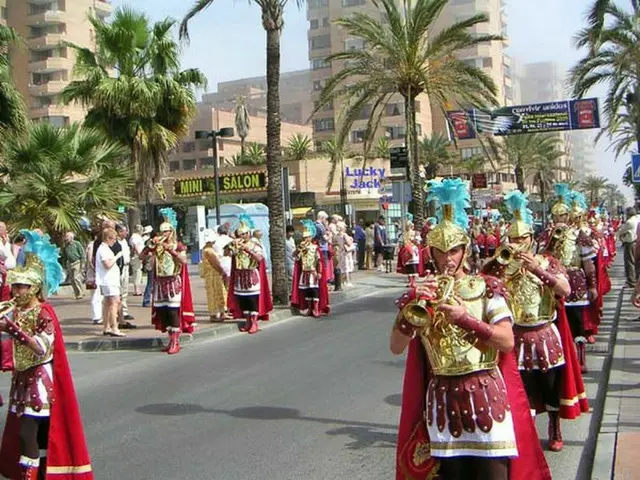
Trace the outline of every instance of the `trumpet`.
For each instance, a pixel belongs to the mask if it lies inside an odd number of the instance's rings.
[[[508,265],[511,261],[515,259],[516,254],[516,250],[512,247],[508,245],[506,245],[499,248],[495,255],[495,259],[499,264],[504,265]]]
[[[234,255],[242,251],[246,243],[246,241],[245,240],[241,238],[237,238],[232,242],[228,244],[226,248],[229,248]]]
[[[565,230],[565,227],[561,226],[557,226],[559,227],[555,227],[552,233],[552,238],[557,240],[563,238]]]
[[[437,285],[436,290],[437,295],[435,299],[416,299],[405,306],[401,312],[407,322],[416,327],[421,328],[426,328],[430,327],[433,320],[432,315],[427,308],[436,308],[445,303],[451,303],[453,299],[455,282],[455,277],[447,275],[439,275],[435,277]]]
[[[11,299],[11,300],[0,302],[0,318],[7,316],[16,306],[16,304],[15,300]]]

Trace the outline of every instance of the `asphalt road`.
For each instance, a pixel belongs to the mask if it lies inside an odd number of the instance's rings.
[[[382,288],[368,292],[369,296],[336,307],[331,317],[319,320],[299,319],[282,322],[253,336],[243,335],[189,345],[179,355],[170,357],[158,352],[136,352],[72,353],[71,360],[97,480],[268,480],[394,479],[395,436],[399,410],[404,358],[394,357],[388,352],[388,337],[395,311],[392,299],[401,291],[397,288]],[[588,478],[591,447],[584,449],[592,416],[587,415],[577,422],[564,422],[566,448],[561,454],[548,454],[556,479]],[[590,356],[589,397],[596,397],[603,356]],[[546,440],[546,419],[539,420],[542,438]],[[7,392],[8,377],[0,379],[0,391]]]

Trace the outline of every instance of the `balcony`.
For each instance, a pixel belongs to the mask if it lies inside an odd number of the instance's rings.
[[[27,18],[27,24],[30,26],[35,26],[65,23],[66,12],[58,10],[47,10],[47,11],[40,13],[29,15]]]
[[[29,94],[33,96],[49,96],[59,94],[69,82],[60,80],[54,80],[38,85],[34,84],[30,84],[28,88],[29,90]]]
[[[97,16],[107,16],[112,13],[113,7],[110,0],[94,0],[94,9]]]
[[[27,41],[28,48],[32,50],[48,50],[53,47],[57,47],[65,38],[65,34],[59,33],[48,33],[36,37],[30,38]]]
[[[29,72],[34,73],[49,73],[57,71],[66,70],[71,70],[72,66],[70,61],[68,58],[60,57],[51,57],[46,59],[38,61],[33,61],[29,62]]]
[[[37,119],[45,117],[49,117],[68,116],[64,106],[52,105],[48,105],[50,106],[31,107],[29,111],[29,115],[31,119]]]

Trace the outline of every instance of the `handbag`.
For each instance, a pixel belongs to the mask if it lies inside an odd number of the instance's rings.
[[[6,372],[14,370],[13,351],[13,339],[9,335],[2,333],[4,334],[0,334],[0,371]]]

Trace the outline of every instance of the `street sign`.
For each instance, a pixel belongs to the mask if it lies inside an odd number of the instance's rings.
[[[632,154],[632,179],[633,183],[640,183],[640,154]]]
[[[406,178],[408,177],[408,156],[406,147],[391,147],[390,150],[390,172],[392,177],[400,176]]]
[[[400,181],[396,182],[394,181],[392,185],[392,194],[393,202],[402,204],[409,203],[412,199],[411,186],[410,182],[406,181]]]

